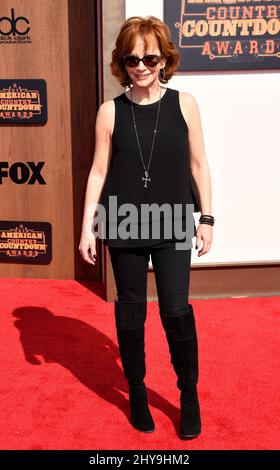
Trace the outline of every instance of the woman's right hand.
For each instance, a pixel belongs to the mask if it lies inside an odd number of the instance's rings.
[[[91,230],[83,230],[81,236],[79,247],[79,250],[81,255],[84,260],[90,264],[91,264],[95,265],[96,261],[96,239],[94,235]]]

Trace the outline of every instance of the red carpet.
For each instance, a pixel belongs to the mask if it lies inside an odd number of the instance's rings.
[[[1,379],[0,449],[162,449],[280,449],[279,420],[280,416],[279,393],[279,337],[280,297],[200,300],[191,301],[196,315],[200,353],[200,375],[199,386],[202,420],[202,435],[193,441],[182,441],[178,436],[179,412],[179,392],[176,386],[176,377],[171,365],[165,334],[160,322],[157,302],[148,303],[148,311],[146,340],[147,370],[146,382],[152,412],[156,426],[155,432],[147,435],[132,428],[129,422],[128,389],[120,366],[113,313],[113,304],[101,300],[99,284],[70,281],[23,279],[0,279],[1,307],[1,347],[0,351]]]

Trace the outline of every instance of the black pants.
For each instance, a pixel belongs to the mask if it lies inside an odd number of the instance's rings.
[[[155,244],[149,247],[133,248],[125,248],[109,247],[110,254],[117,290],[118,299],[115,303],[116,322],[118,341],[124,372],[129,383],[142,384],[146,373],[145,356],[145,345],[144,334],[147,309],[147,278],[149,257],[151,256],[154,270],[158,296],[158,304],[162,323],[166,333],[172,363],[178,379],[177,386],[182,391],[191,390],[196,386],[198,379],[198,347],[195,322],[192,305],[188,303],[191,253],[191,249],[176,250],[176,241]]]
[[[151,256],[155,276],[158,298],[158,303],[160,310],[166,313],[175,315],[188,304],[191,253],[191,249],[177,250],[175,248],[176,243],[169,241],[146,247],[126,248],[108,247],[109,251],[116,285],[117,291],[117,297],[120,302],[135,303],[144,303],[147,299],[147,280],[149,257]]]

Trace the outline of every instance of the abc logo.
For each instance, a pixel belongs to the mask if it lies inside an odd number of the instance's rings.
[[[8,162],[0,162],[0,184],[3,184],[3,178],[7,178],[9,177],[12,182],[16,184],[26,184],[24,183],[33,184],[37,182],[40,184],[47,184],[40,173],[43,166],[44,166],[45,162],[38,162],[37,165],[33,162],[21,163],[23,162],[16,162],[12,164],[10,168]]]
[[[24,35],[28,33],[30,29],[30,27],[26,27],[24,31],[22,25],[20,30],[18,25],[16,24],[19,22],[24,22],[28,24],[29,24],[29,20],[26,18],[22,16],[15,18],[15,15],[13,7],[11,10],[11,18],[3,16],[4,17],[0,17],[0,32],[3,36],[7,36],[11,34],[16,35],[16,34],[20,35]],[[7,23],[9,28],[9,30],[8,31],[5,23]]]

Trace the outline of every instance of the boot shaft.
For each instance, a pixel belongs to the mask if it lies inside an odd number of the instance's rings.
[[[145,323],[147,312],[147,303],[132,304],[115,301],[115,319],[118,343],[124,374],[129,384],[134,385],[143,383],[146,374],[145,351]]]
[[[178,388],[182,391],[188,389],[194,388],[198,381],[198,345],[195,321],[192,305],[189,303],[180,315],[160,313],[162,323],[165,330],[171,357],[171,362],[178,378],[177,383]]]

